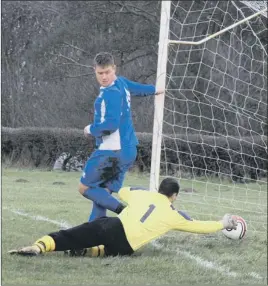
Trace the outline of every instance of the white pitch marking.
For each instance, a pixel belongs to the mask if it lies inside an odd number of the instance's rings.
[[[46,217],[40,216],[41,215],[35,216],[31,215],[23,211],[17,210],[7,209],[10,211],[18,215],[28,217],[32,219],[32,220],[41,221],[49,222],[50,223],[58,226],[62,228],[68,228],[73,227],[70,224],[65,221],[62,221],[52,220]],[[8,208],[3,208],[6,209]]]
[[[177,249],[175,250],[177,254],[181,254],[190,259],[193,260],[199,265],[205,268],[216,270],[216,271],[229,276],[235,277],[239,276],[239,274],[230,270],[230,269],[220,266],[213,262],[205,260],[199,256],[193,255],[190,253],[186,251],[182,251],[182,250]],[[159,249],[163,249],[164,248],[170,252],[175,252],[165,248],[162,244],[156,241],[152,242],[152,244],[155,248]]]
[[[198,256],[194,255],[189,252],[183,250],[177,249],[176,250],[176,254],[181,254],[190,259],[193,260],[199,265],[205,268],[216,270],[216,271],[228,276],[235,277],[241,277],[243,276],[239,273],[232,271],[230,271],[230,269],[223,266],[221,266],[214,262],[210,261],[208,261]],[[164,249],[169,252],[174,252],[174,249],[171,250],[167,248],[156,240],[156,241],[151,242],[152,246],[153,246],[158,249]],[[267,277],[263,277],[258,274],[259,273],[253,272],[249,272],[248,275],[258,280],[261,280],[266,279],[267,281]]]

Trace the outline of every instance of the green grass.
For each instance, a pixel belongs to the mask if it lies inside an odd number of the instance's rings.
[[[51,172],[39,170],[23,170],[7,168],[3,168],[2,173],[2,284],[52,285],[113,284],[119,285],[142,284],[150,285],[171,284],[233,284],[237,282],[250,285],[257,284],[265,285],[267,281],[267,237],[264,231],[267,227],[266,222],[266,206],[267,196],[266,185],[234,185],[223,181],[220,188],[217,182],[181,180],[181,188],[193,188],[198,192],[189,194],[182,191],[175,205],[197,218],[205,218],[219,219],[225,212],[238,213],[248,221],[249,229],[245,239],[238,241],[229,240],[223,236],[221,232],[211,235],[200,235],[177,232],[172,232],[161,238],[154,244],[150,244],[139,250],[135,256],[120,258],[69,258],[60,253],[49,253],[40,257],[30,258],[11,256],[7,254],[8,250],[30,244],[42,235],[60,228],[50,222],[32,220],[33,216],[42,216],[54,221],[65,221],[72,225],[79,224],[87,220],[91,207],[91,203],[80,195],[77,190],[80,173]],[[136,174],[129,174],[124,185],[136,185],[148,187],[149,177]],[[30,216],[20,216],[12,211],[23,211]],[[53,182],[64,182],[66,185],[54,185]],[[15,182],[19,179],[24,179],[28,182]]]

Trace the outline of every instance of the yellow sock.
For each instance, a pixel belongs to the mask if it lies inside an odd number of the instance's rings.
[[[95,246],[87,249],[86,256],[93,257],[101,257],[105,256],[104,245],[98,245],[100,246]]]
[[[100,255],[98,256],[102,257],[106,255],[105,254],[104,245],[100,245],[98,246],[100,250]]]
[[[47,236],[44,236],[36,241],[34,244],[35,245],[39,247],[42,253],[47,252],[54,251],[55,249],[55,242],[51,236],[45,235]]]

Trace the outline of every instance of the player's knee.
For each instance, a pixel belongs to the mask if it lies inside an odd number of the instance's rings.
[[[78,192],[82,195],[84,195],[85,192],[89,187],[81,183],[80,183],[78,188]]]

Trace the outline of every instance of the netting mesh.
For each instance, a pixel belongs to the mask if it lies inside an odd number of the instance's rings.
[[[242,3],[245,5],[246,5],[256,11],[261,11],[265,9],[267,9],[267,5],[267,1],[239,1]],[[266,18],[267,16],[267,10],[266,11],[262,13]]]
[[[160,173],[161,177],[172,176],[180,179],[184,187],[181,193],[182,208],[189,211],[197,218],[217,218],[226,212],[239,213],[249,222],[249,227],[257,231],[265,231],[267,227],[266,215],[267,211],[267,188],[266,184],[267,174],[267,26],[265,17],[260,15],[198,46],[179,44],[170,44],[168,50],[167,72]],[[169,39],[174,40],[198,41],[227,27],[256,12],[252,7],[241,2],[223,1],[172,1]]]

